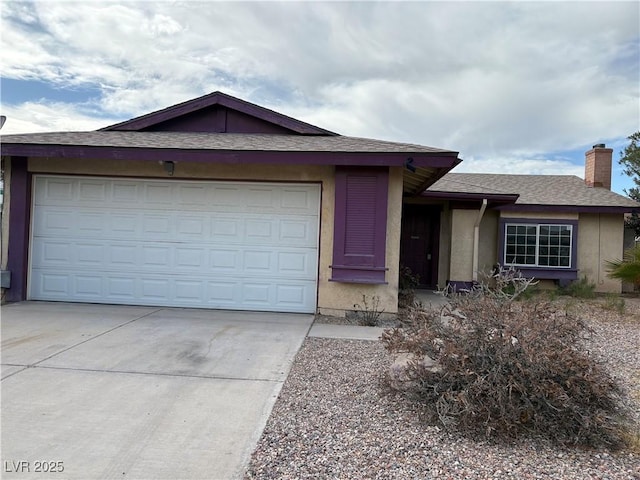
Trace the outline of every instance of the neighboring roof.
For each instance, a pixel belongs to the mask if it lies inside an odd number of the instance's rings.
[[[125,121],[100,129],[102,131],[137,131],[150,128],[154,126],[200,110],[219,105],[238,111],[251,116],[280,126],[300,134],[311,135],[338,135],[335,133],[271,110],[235,97],[217,91],[212,93]]]
[[[501,207],[501,209],[522,210],[538,210],[587,211],[595,209],[602,211],[629,211],[640,208],[640,204],[628,198],[601,187],[588,187],[582,179],[576,176],[564,175],[520,175],[500,174],[448,173],[432,185],[424,192],[424,196],[445,198],[462,194],[475,196],[490,195],[519,195],[514,204]]]

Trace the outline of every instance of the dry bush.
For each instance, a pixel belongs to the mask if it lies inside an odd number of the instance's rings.
[[[408,352],[414,357],[407,367],[410,389],[424,404],[427,412],[434,421],[463,432],[504,439],[526,434],[545,436],[560,444],[571,445],[622,447],[625,434],[625,419],[620,400],[621,390],[604,370],[583,348],[583,340],[591,333],[586,325],[567,310],[559,311],[548,302],[513,302],[528,286],[517,275],[509,280],[493,278],[493,288],[486,282],[466,294],[455,294],[450,297],[450,304],[440,312],[413,309],[403,326],[385,331],[382,338],[386,348],[393,353]],[[422,360],[426,356],[434,360],[439,368],[429,367],[429,363]]]

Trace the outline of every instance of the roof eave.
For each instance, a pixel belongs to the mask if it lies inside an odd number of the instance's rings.
[[[502,211],[521,212],[551,212],[574,213],[609,213],[613,214],[634,213],[640,213],[640,204],[636,207],[619,205],[620,206],[586,205],[559,205],[537,204],[514,204],[510,205],[504,205],[497,208]]]
[[[514,204],[520,196],[517,194],[502,194],[480,193],[456,192],[434,191],[427,190],[421,193],[422,197],[440,200],[459,201],[481,201],[486,199],[494,205],[510,204]]]
[[[442,175],[459,163],[456,152],[387,152],[365,151],[348,152],[334,151],[312,151],[270,150],[266,151],[246,150],[225,150],[133,147],[97,146],[43,144],[2,143],[0,149],[2,155],[28,157],[63,158],[76,158],[102,160],[111,159],[129,161],[161,161],[213,163],[225,163],[306,164],[349,165],[376,166],[404,166],[408,157],[412,157],[416,166],[446,169]]]

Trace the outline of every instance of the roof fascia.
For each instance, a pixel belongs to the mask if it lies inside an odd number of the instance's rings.
[[[638,207],[624,206],[599,206],[577,205],[545,205],[523,204],[517,204],[513,205],[504,205],[496,208],[502,211],[517,212],[552,212],[575,213],[610,213],[614,214],[621,213],[640,213],[640,204]]]
[[[319,151],[261,151],[185,149],[136,148],[130,147],[104,147],[73,145],[11,144],[1,144],[1,155],[54,158],[75,158],[99,160],[110,159],[133,161],[178,161],[208,163],[227,163],[304,164],[383,166],[404,166],[407,156],[411,155],[417,165],[436,168],[452,169],[459,161],[454,152],[409,154],[402,152],[341,152]]]
[[[98,131],[139,131],[154,125],[215,105],[220,105],[280,126],[301,134],[314,135],[338,135],[338,134],[279,113],[274,111],[217,91],[212,93],[122,122],[99,129]]]
[[[453,192],[431,191],[428,190],[423,192],[420,196],[434,199],[456,201],[481,201],[485,199],[495,204],[514,204],[519,197],[519,194],[498,194],[476,193]]]

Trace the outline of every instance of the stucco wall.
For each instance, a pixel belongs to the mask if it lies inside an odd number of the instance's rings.
[[[319,253],[318,310],[322,313],[344,315],[345,310],[354,310],[356,304],[362,304],[362,294],[372,298],[375,294],[380,300],[379,308],[389,313],[397,313],[397,296],[402,195],[402,169],[398,167],[390,169],[386,256],[386,264],[389,269],[386,275],[387,285],[366,285],[329,282],[333,252],[334,210],[335,187],[333,166],[308,165],[303,167],[291,165],[259,165],[255,164],[241,165],[176,162],[173,179],[194,179],[263,181],[321,182],[322,188]],[[49,173],[95,175],[168,178],[160,163],[110,160],[89,162],[75,159],[58,159],[54,161],[43,158],[29,158],[29,169],[32,173]]]
[[[449,276],[445,279],[456,282],[469,282],[473,280],[473,257],[474,227],[481,209],[457,209],[451,210],[451,222]],[[489,272],[497,260],[497,244],[499,212],[490,210],[486,210],[481,220],[479,231],[478,258],[478,273]]]
[[[467,282],[472,281],[473,275],[473,253],[474,231],[474,225],[479,213],[477,210],[467,210],[455,209],[451,211],[451,254],[448,280],[458,282]]]
[[[397,313],[397,293],[399,277],[399,261],[402,207],[402,168],[393,166],[390,170],[387,216],[386,261],[387,270],[386,275],[387,285],[375,285],[340,283],[327,281],[331,274],[329,267],[333,245],[333,223],[331,223],[331,235],[323,235],[327,242],[328,255],[321,255],[320,288],[321,293],[318,303],[319,312],[324,314],[343,315],[346,311],[359,310],[363,305],[363,295],[367,297],[368,304],[376,296],[379,300],[378,310],[382,310],[386,313]],[[324,264],[323,259],[329,263]]]
[[[620,281],[607,277],[606,260],[621,259],[623,253],[624,231],[624,222],[622,214],[580,214],[578,228],[578,275],[580,279],[586,275],[587,279],[595,284],[597,292],[605,292],[620,293],[622,286]]]
[[[480,273],[490,273],[493,267],[498,261],[498,249],[499,221],[500,216],[498,211],[490,210],[486,210],[483,217],[480,225],[479,254],[478,268]]]

